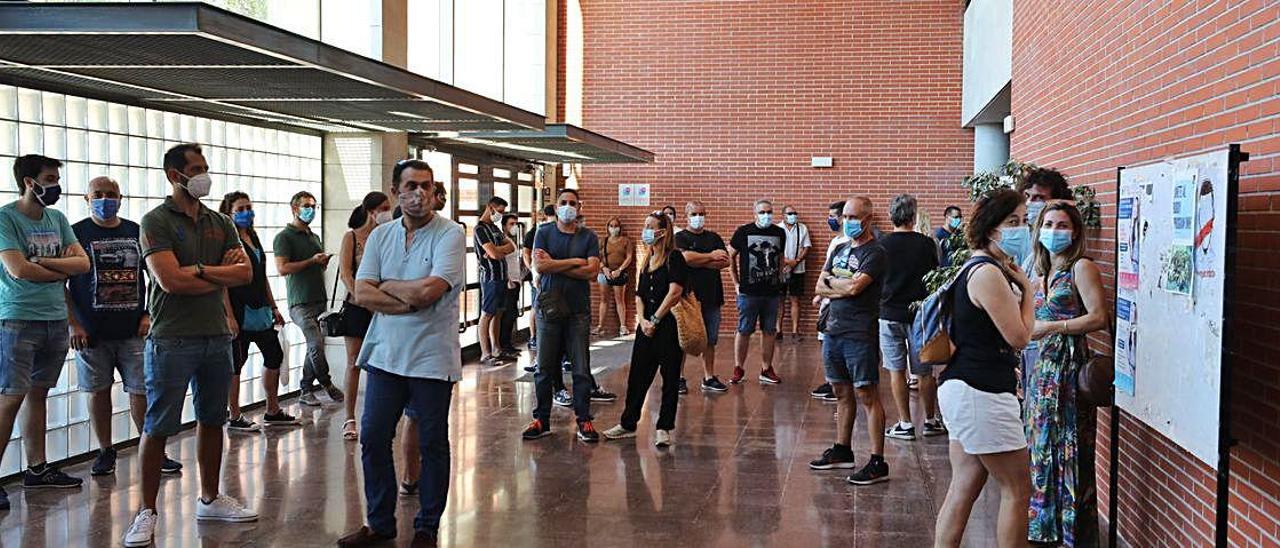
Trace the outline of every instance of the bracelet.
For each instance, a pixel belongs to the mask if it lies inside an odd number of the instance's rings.
[[[1066,335],[1069,330],[1069,320],[1065,320],[1060,324],[1061,328],[1059,331],[1060,334]]]
[[[660,322],[661,318],[655,313],[650,319],[650,322],[656,325]]]

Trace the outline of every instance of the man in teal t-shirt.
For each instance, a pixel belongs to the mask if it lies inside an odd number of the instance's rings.
[[[11,436],[16,416],[24,399],[31,402],[25,422],[23,444],[30,467],[23,474],[24,489],[80,487],[83,479],[70,477],[47,464],[44,445],[47,410],[44,404],[49,389],[57,384],[69,347],[68,319],[64,290],[66,279],[90,270],[90,262],[63,213],[50,207],[61,197],[59,160],[37,155],[25,155],[14,161],[14,178],[22,194],[18,200],[0,208],[0,258],[5,272],[0,275],[0,393],[5,401],[0,407],[0,456],[4,453]],[[6,492],[0,487],[0,510],[7,510],[10,505]]]

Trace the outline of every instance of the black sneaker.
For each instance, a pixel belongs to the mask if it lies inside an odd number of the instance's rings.
[[[931,419],[924,422],[923,435],[927,437],[934,436],[944,435],[948,433],[948,431],[945,425],[941,419]]]
[[[823,402],[834,403],[839,401],[838,397],[833,393],[823,395],[818,399]]]
[[[418,482],[407,482],[401,481],[399,488],[399,493],[401,496],[410,497],[416,496],[418,493],[419,486]]]
[[[246,432],[255,432],[259,430],[259,427],[257,423],[242,415],[240,416],[229,420],[226,425],[228,430]]]
[[[834,397],[834,391],[830,383],[824,383],[811,391],[810,396],[816,399],[824,399],[824,397],[829,396]]]
[[[572,362],[566,358],[562,362],[561,366],[563,371],[568,372],[572,372]]]
[[[525,429],[522,434],[522,438],[525,440],[533,440],[548,436],[551,434],[550,426],[546,425],[540,420],[535,419]]]
[[[704,379],[701,384],[702,391],[715,392],[727,392],[729,388],[719,380],[717,376],[714,376],[709,379]]]
[[[613,393],[606,391],[599,387],[597,387],[589,394],[590,402],[611,403],[617,401],[617,395]]]
[[[7,492],[0,486],[0,510],[6,511],[10,509],[10,501]]]
[[[281,408],[277,413],[273,414],[268,413],[263,416],[263,425],[268,427],[285,426],[297,425],[301,424],[300,419],[286,413]]]
[[[826,450],[819,459],[814,460],[809,463],[809,467],[814,470],[847,469],[852,469],[855,465],[855,458],[850,447],[839,445],[836,445]]]
[[[92,466],[91,471],[91,476],[104,476],[113,474],[116,469],[117,454],[114,448],[106,448],[98,451]]]
[[[164,457],[161,468],[161,472],[167,474],[177,474],[181,472],[183,468],[183,464],[170,458],[166,454]]]
[[[687,395],[689,392],[686,379],[683,377],[681,377],[678,382],[678,394],[683,395]]]
[[[910,426],[904,426],[900,420],[891,427],[886,429],[885,434],[888,437],[901,440],[914,441],[916,438],[916,431],[914,425]]]
[[[43,470],[38,473],[34,472],[33,469],[29,469],[24,472],[23,483],[24,488],[29,489],[64,488],[77,488],[82,485],[83,479],[69,476],[51,465],[45,464]]]
[[[847,478],[846,481],[851,484],[858,485],[871,485],[877,483],[884,482],[889,480],[889,468],[885,460],[869,461],[864,467]]]
[[[590,443],[598,442],[600,438],[600,434],[596,431],[592,422],[590,421],[583,421],[578,424],[577,437],[582,441]]]
[[[531,338],[527,343],[526,347],[530,350],[536,350],[537,348],[537,342],[536,338]]]
[[[523,368],[526,372],[530,373],[534,373],[537,371],[537,367],[538,367],[536,363],[531,363]]]

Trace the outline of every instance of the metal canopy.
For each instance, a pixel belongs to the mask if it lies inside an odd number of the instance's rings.
[[[57,4],[0,2],[0,82],[130,104],[256,124],[328,131],[408,131],[428,134],[541,129],[545,117],[202,3],[127,3]]]
[[[653,163],[654,153],[591,131],[567,124],[548,124],[543,131],[480,132],[465,132],[455,136],[423,139],[425,143],[479,150],[491,153],[525,160],[552,163],[606,164],[631,163]]]

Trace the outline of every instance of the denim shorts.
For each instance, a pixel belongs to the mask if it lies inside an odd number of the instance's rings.
[[[494,315],[503,310],[507,289],[507,283],[504,279],[499,281],[491,281],[481,282],[480,287],[480,309],[483,314]]]
[[[884,368],[890,371],[903,371],[909,369],[911,373],[918,376],[932,374],[932,366],[920,364],[918,349],[910,348],[910,323],[880,319],[879,324],[879,346],[884,358]]]
[[[708,345],[713,347],[717,345],[718,341],[718,336],[722,318],[722,307],[704,307],[702,310],[702,316],[706,332]]]
[[[52,388],[57,384],[69,349],[68,321],[64,319],[51,321],[29,320],[0,320],[0,393],[7,395],[24,395],[32,388]]]
[[[830,383],[842,383],[851,384],[857,389],[877,384],[879,380],[879,352],[874,341],[854,338],[827,335],[823,342],[823,355],[826,380]]]
[[[762,332],[769,334],[775,334],[777,330],[780,296],[758,296],[738,295],[736,301],[738,312],[738,327],[736,331],[740,334],[749,335],[754,333],[758,322]]]
[[[114,372],[118,370],[126,393],[133,395],[146,395],[146,389],[144,367],[144,340],[138,336],[126,339],[94,341],[93,346],[78,351],[76,358],[80,390],[86,392],[96,392],[109,389],[114,381]]]
[[[175,434],[180,430],[187,387],[191,386],[196,421],[204,425],[220,427],[226,423],[228,416],[227,403],[233,368],[232,338],[228,335],[201,337],[176,337],[168,338],[148,337],[145,344],[144,367],[147,392],[147,406],[143,431],[149,436],[164,437]]]

